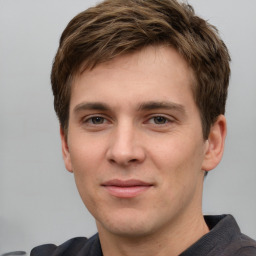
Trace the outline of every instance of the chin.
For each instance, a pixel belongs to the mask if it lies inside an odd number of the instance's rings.
[[[153,232],[152,221],[143,214],[143,216],[126,213],[127,214],[117,215],[115,214],[111,216],[109,216],[110,218],[95,222],[97,223],[98,230],[104,230],[115,235],[125,237],[131,237],[136,238],[148,235],[152,233]]]
[[[134,225],[130,226],[132,225],[122,226],[115,226],[107,227],[109,232],[116,236],[128,238],[135,238],[144,237],[151,234],[152,233],[149,229],[148,227],[144,227],[132,224]]]

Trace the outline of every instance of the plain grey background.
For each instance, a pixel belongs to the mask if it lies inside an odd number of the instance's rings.
[[[70,19],[79,12],[96,3],[96,0],[0,0],[0,163],[0,253],[16,250],[26,250],[28,253],[33,246],[49,242],[59,244],[74,236],[91,236],[96,230],[94,221],[83,205],[76,190],[72,175],[65,170],[62,160],[57,120],[55,116],[49,78],[52,60],[56,51],[60,35]],[[243,232],[256,239],[256,202],[256,172],[255,168],[256,154],[256,137],[255,133],[256,121],[256,14],[256,0],[190,0],[197,13],[217,26],[230,51],[232,59],[232,74],[227,105],[228,133],[224,157],[219,167],[211,172],[205,182],[204,202],[203,207],[206,214],[232,213],[236,218]]]

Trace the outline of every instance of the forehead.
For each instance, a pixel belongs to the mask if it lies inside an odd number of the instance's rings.
[[[75,76],[71,88],[71,107],[75,102],[90,101],[106,101],[110,100],[111,104],[115,104],[114,100],[118,101],[122,100],[124,104],[129,102],[134,103],[139,100],[150,101],[154,101],[169,100],[176,97],[176,102],[185,96],[185,92],[192,95],[192,88],[194,84],[194,77],[193,72],[186,62],[178,53],[175,49],[165,46],[150,46],[131,54],[124,55],[117,57],[110,61],[97,65],[93,70],[86,70],[79,75]],[[105,98],[107,94],[108,99]]]

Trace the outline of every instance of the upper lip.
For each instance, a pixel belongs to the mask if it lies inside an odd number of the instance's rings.
[[[135,179],[124,180],[116,179],[112,179],[114,180],[110,180],[103,183],[102,186],[111,186],[122,187],[126,187],[143,186],[151,186],[154,184],[150,183]]]

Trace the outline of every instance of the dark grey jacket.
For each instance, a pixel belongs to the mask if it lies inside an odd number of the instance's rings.
[[[198,241],[183,252],[180,256],[256,256],[256,241],[255,241],[241,233],[239,228],[234,218],[230,215],[222,215],[218,216],[205,216],[205,220],[211,231],[205,235]],[[83,238],[81,237],[72,239],[59,246],[57,246],[52,244],[42,245],[35,248],[31,251],[31,256],[103,256],[99,239],[98,233],[89,239]]]

